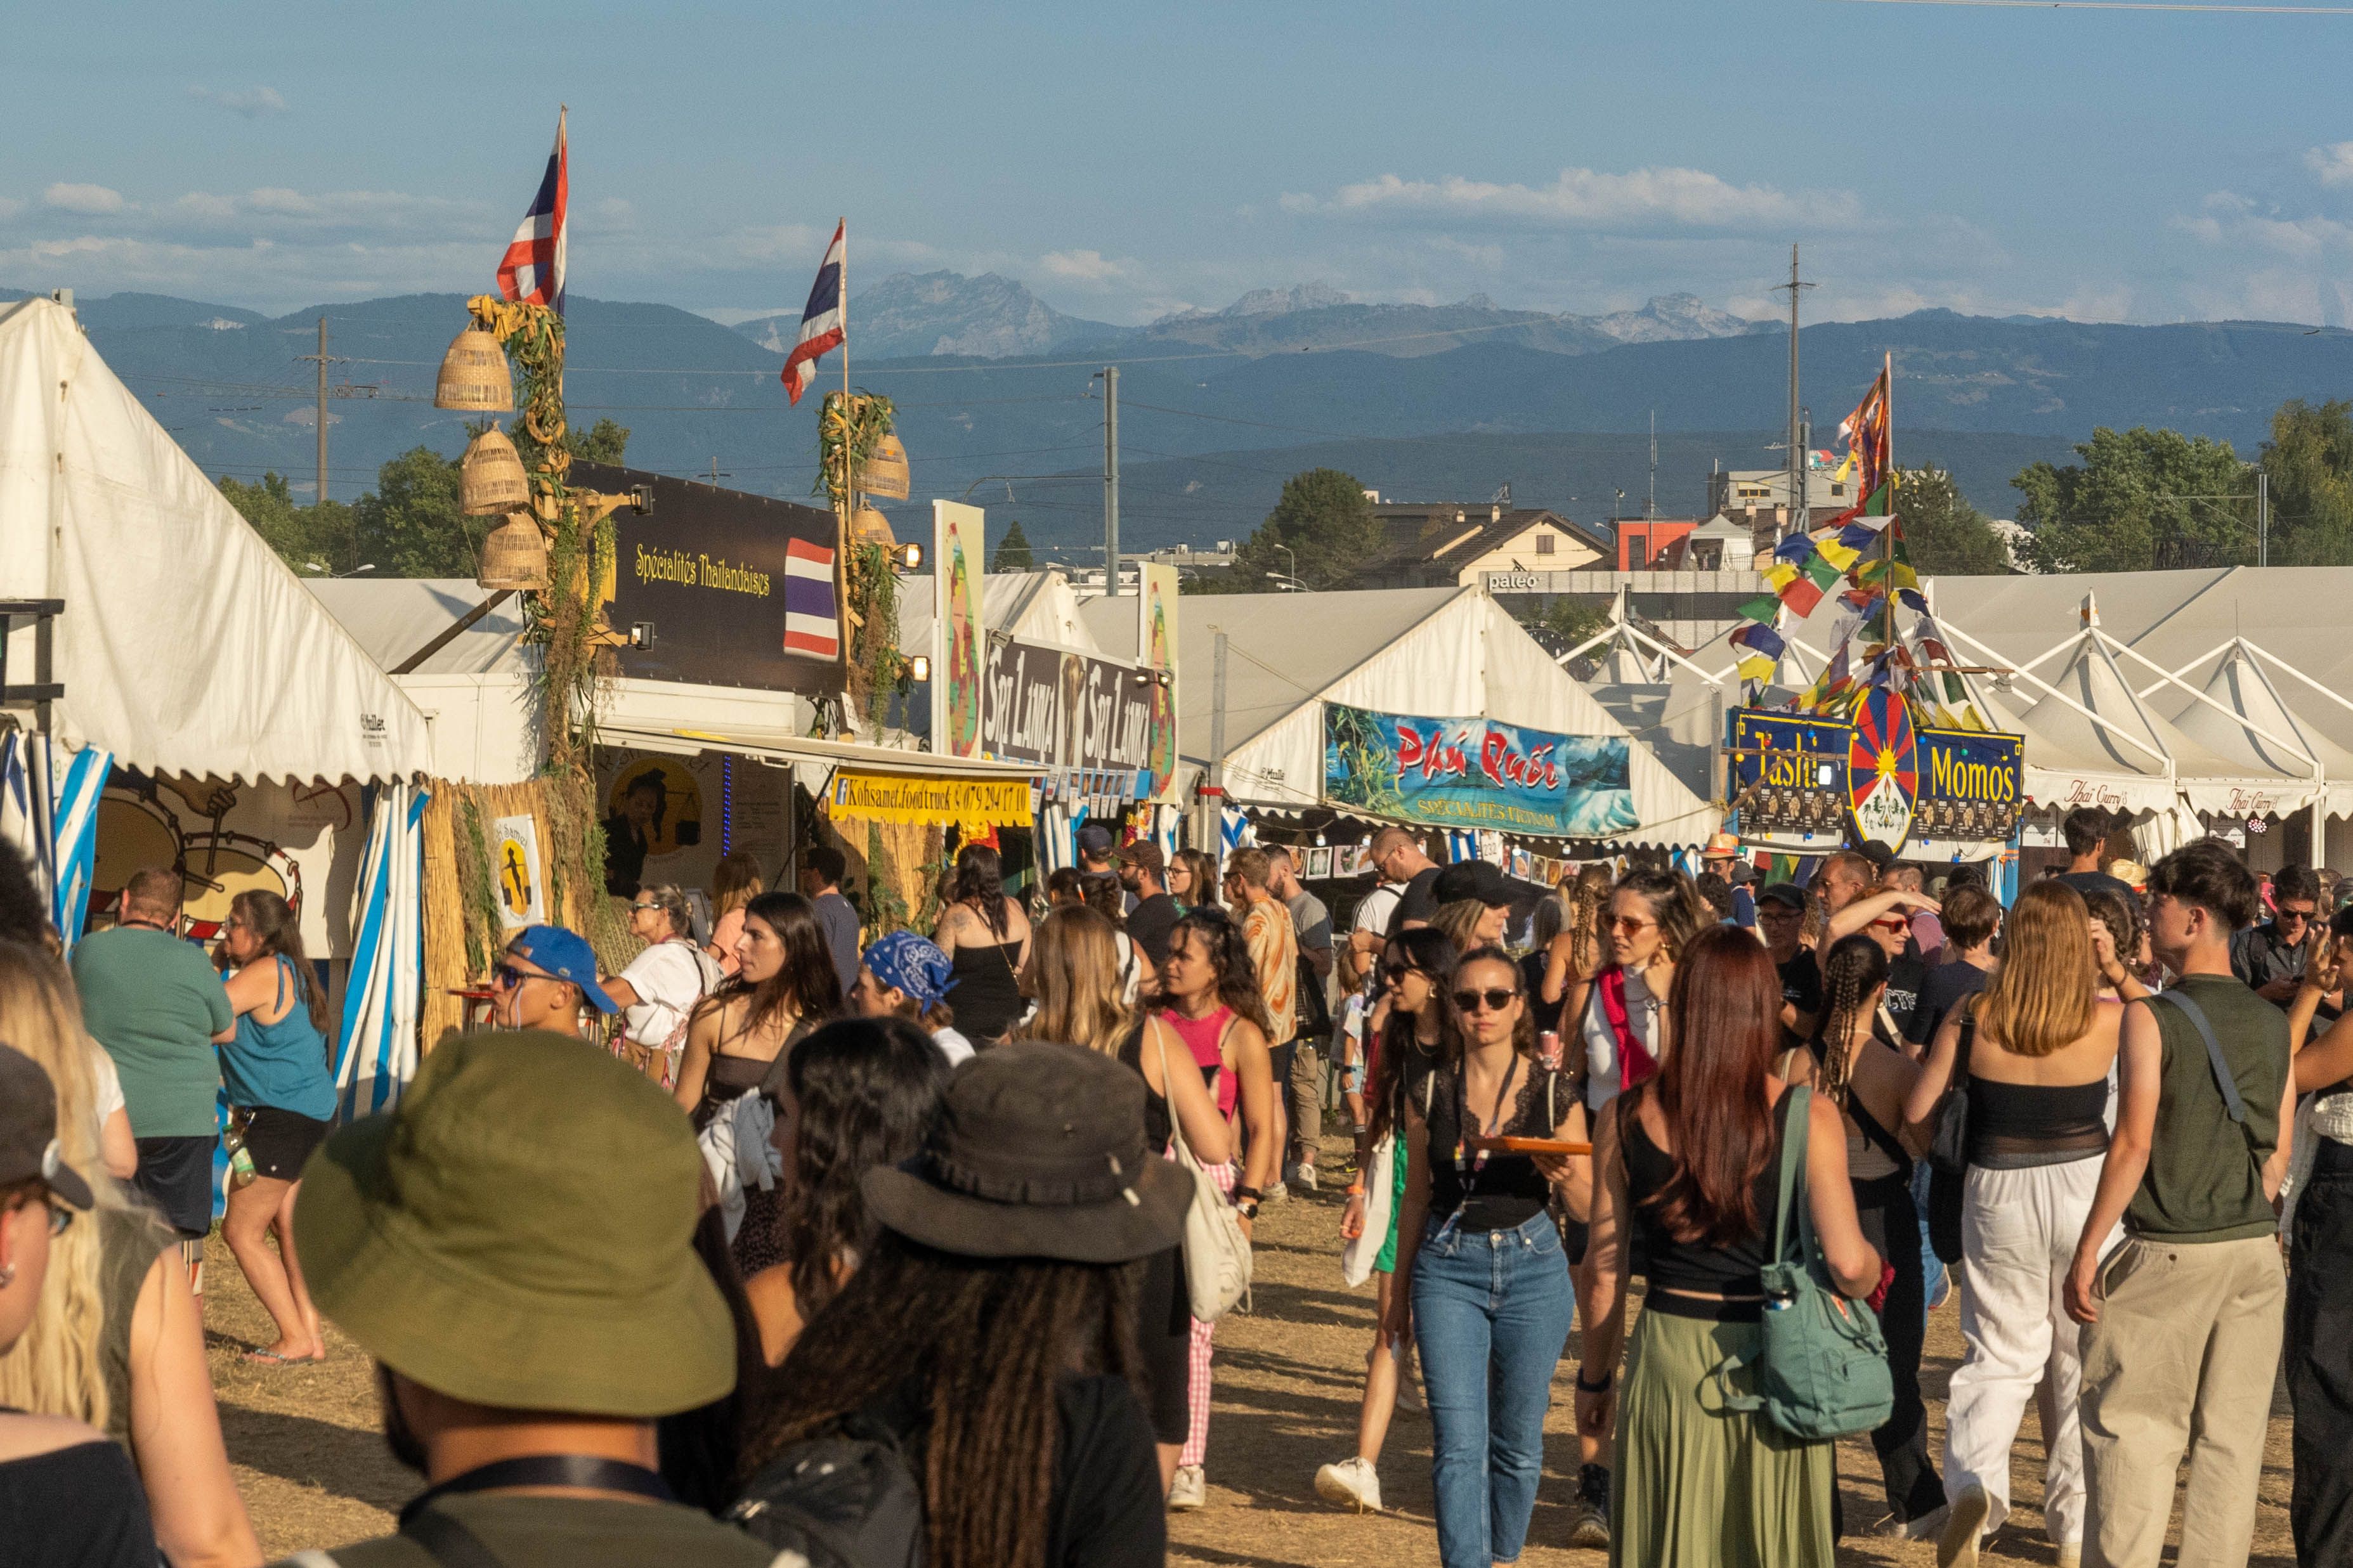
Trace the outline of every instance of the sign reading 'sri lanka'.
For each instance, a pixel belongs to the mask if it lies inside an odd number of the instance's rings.
[[[1505,724],[1481,718],[1431,718],[1392,714],[1325,702],[1324,800],[1335,808],[1405,822],[1553,837],[1599,837],[1635,827],[1628,738],[1572,736]]]
[[[1913,727],[1908,704],[1894,692],[1875,689],[1859,705],[1851,721],[1770,710],[1737,709],[1728,717],[1726,790],[1744,845],[1788,852],[1817,855],[1850,844],[1879,843],[1917,860],[1969,860],[1993,855],[2015,834],[2022,804],[2022,736]]]

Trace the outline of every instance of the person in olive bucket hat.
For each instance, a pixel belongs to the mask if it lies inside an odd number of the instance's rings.
[[[733,1387],[737,1367],[733,1321],[717,1286],[690,1245],[701,1209],[702,1163],[688,1123],[662,1090],[614,1058],[548,1031],[453,1037],[430,1054],[398,1108],[336,1131],[306,1164],[295,1233],[318,1308],[378,1361],[387,1437],[397,1458],[424,1473],[430,1489],[401,1511],[399,1536],[301,1557],[303,1567],[381,1568],[443,1563],[565,1563],[566,1568],[660,1563],[667,1568],[771,1563],[775,1552],[672,1498],[658,1473],[654,1419],[716,1401]]]

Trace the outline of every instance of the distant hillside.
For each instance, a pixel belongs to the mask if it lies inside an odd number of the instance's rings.
[[[993,273],[972,278],[946,270],[919,275],[898,273],[851,297],[849,306],[853,349],[862,357],[895,358],[943,354],[998,358],[1050,353],[1079,341],[1105,341],[1124,335],[1123,328],[1059,313],[1021,284]],[[762,346],[783,354],[798,341],[801,316],[791,313],[754,318],[737,324],[735,330]]]
[[[939,354],[853,359],[856,384],[900,399],[899,430],[913,456],[915,498],[885,509],[918,526],[931,497],[966,495],[1003,516],[1008,487],[1033,540],[1086,541],[1099,525],[1102,405],[1067,361],[1095,351],[1119,359],[1128,534],[1138,541],[1228,537],[1254,526],[1290,471],[1330,459],[1393,495],[1481,500],[1508,480],[1517,499],[1596,521],[1644,494],[1649,416],[1658,416],[1662,510],[1689,510],[1710,467],[1769,468],[1787,395],[1786,341],[1768,330],[1641,342],[1647,330],[1732,331],[1738,322],[1684,298],[1602,321],[1636,341],[1474,300],[1446,307],[1337,304],[1174,319],[1126,335],[1007,358]],[[2164,425],[2255,449],[2281,401],[2353,394],[2353,334],[2255,321],[2148,327],[1978,319],[1931,310],[1899,320],[1812,326],[1802,334],[1803,389],[1821,447],[1892,352],[1897,461],[1947,460],[1978,506],[1997,517],[2015,510],[2008,478],[2032,458],[2060,457],[2098,426]],[[153,294],[79,300],[91,342],[208,472],[251,479],[274,467],[307,499],[313,470],[311,376],[317,316],[328,316],[333,379],[369,394],[331,403],[331,495],[347,500],[373,485],[379,464],[418,442],[454,455],[465,442],[465,416],[430,406],[435,367],[466,319],[460,297],[443,293],[312,307],[278,318]],[[631,428],[630,464],[679,476],[717,471],[736,488],[799,498],[815,479],[815,395],[788,409],[776,378],[783,354],[682,310],[574,297],[567,324],[569,410],[582,426],[607,416]],[[1425,331],[1437,338],[1342,351],[1316,345]],[[1510,331],[1468,331],[1501,317]]]

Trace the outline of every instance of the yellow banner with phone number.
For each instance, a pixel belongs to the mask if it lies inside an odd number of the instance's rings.
[[[902,824],[953,824],[974,832],[996,826],[1026,826],[1032,818],[1032,784],[1026,776],[1003,779],[955,779],[870,773],[839,768],[827,793],[828,815],[837,820],[864,820]]]

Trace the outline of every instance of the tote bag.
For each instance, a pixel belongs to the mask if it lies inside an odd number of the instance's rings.
[[[1191,1174],[1195,1190],[1187,1212],[1182,1248],[1191,1315],[1199,1321],[1213,1322],[1245,1299],[1250,1286],[1252,1265],[1250,1241],[1241,1229],[1238,1214],[1225,1194],[1207,1173],[1187,1142],[1171,1098],[1170,1114],[1171,1142],[1177,1163]],[[1158,1037],[1165,1087],[1172,1081],[1165,1029]]]

